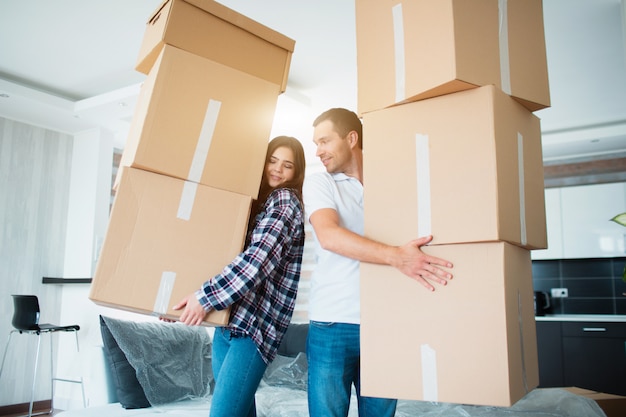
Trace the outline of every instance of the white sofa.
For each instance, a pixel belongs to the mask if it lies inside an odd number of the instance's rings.
[[[57,417],[155,417],[174,416],[205,417],[209,415],[211,400],[212,374],[210,370],[210,335],[202,328],[192,328],[179,324],[129,322],[105,317],[102,321],[104,351],[111,369],[107,374],[112,381],[107,385],[116,391],[108,394],[115,402],[105,405],[62,411]],[[402,400],[398,402],[396,417],[457,417],[605,417],[604,413],[594,401],[562,389],[535,389],[513,406],[507,408]],[[279,356],[268,368],[256,395],[258,417],[308,417],[306,386],[307,363],[304,352],[307,325],[291,325],[279,350]],[[349,417],[358,417],[354,392]],[[138,405],[143,401],[144,408],[127,408]],[[110,346],[113,338],[117,342],[117,346]]]

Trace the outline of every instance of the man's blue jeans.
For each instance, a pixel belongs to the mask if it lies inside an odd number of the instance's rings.
[[[210,417],[256,417],[256,410],[254,396],[263,375],[267,367],[251,338],[247,337],[232,337],[230,331],[225,328],[217,327],[213,336],[212,358],[212,367],[216,383],[211,404]]]
[[[348,415],[351,393],[351,385],[354,384],[357,394],[359,417],[392,417],[395,413],[397,400],[368,397],[360,397],[360,326],[353,324],[316,322],[311,320],[309,328],[307,343],[308,373],[308,400],[310,417],[344,417]]]

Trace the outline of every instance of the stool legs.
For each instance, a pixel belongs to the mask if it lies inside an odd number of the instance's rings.
[[[35,393],[36,383],[36,379],[39,357],[41,341],[41,336],[40,332],[37,332],[37,346],[35,362],[34,366],[32,386],[31,394],[31,398],[29,406],[29,412],[28,417],[32,417],[33,413],[32,415]]]
[[[15,331],[16,333],[16,330],[12,330],[9,334],[8,339],[6,344],[5,349],[3,356],[2,363],[0,366],[0,380],[1,378],[4,366],[5,361],[12,336]]]
[[[17,330],[12,330],[9,334],[2,360],[2,364],[0,366],[0,379],[3,372],[5,362],[12,337],[14,332],[33,334],[37,334],[37,347],[34,366],[30,401],[29,406],[28,417],[33,417],[33,410],[37,377],[41,344],[41,331],[24,332]],[[78,380],[59,378],[54,377],[54,364],[52,332],[45,332],[49,333],[50,353],[51,396],[51,407],[49,411],[38,413],[34,415],[47,414],[51,414],[54,409],[53,400],[54,402],[54,385],[55,381],[74,383],[79,383],[81,387],[83,406],[86,407],[86,402],[85,391],[82,377]],[[73,331],[75,335],[77,352],[79,352],[79,344],[77,331]]]
[[[54,400],[54,385],[55,381],[80,384],[83,404],[83,407],[87,407],[84,385],[82,375],[79,380],[74,379],[58,378],[54,376],[53,361],[51,360],[51,412],[54,410],[53,402]],[[72,330],[75,336],[76,344],[76,351],[79,352],[79,348],[78,333],[77,331]],[[51,359],[53,356],[52,345],[52,340],[50,340]]]

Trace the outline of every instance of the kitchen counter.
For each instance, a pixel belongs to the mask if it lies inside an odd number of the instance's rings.
[[[536,321],[564,321],[587,322],[626,322],[626,315],[613,315],[591,314],[549,314],[544,316],[536,316]]]

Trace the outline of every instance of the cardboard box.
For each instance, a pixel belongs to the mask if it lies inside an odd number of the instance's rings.
[[[166,44],[141,89],[120,164],[152,171],[253,197],[257,196],[265,161],[265,157],[279,92],[276,85]]]
[[[395,0],[383,2],[376,0],[356,0],[358,110],[361,114],[399,104],[492,84],[514,97],[533,112],[550,105],[542,0],[410,0]]]
[[[437,286],[433,293],[392,267],[361,263],[361,393],[367,396],[508,407],[538,386],[538,366],[530,252],[522,248],[503,242],[495,242],[422,247],[424,252],[453,262],[454,277],[446,287]]]
[[[92,283],[89,298],[97,304],[152,315],[177,319],[181,312],[172,310],[173,305],[192,292],[200,288],[203,282],[217,274],[241,252],[244,242],[251,201],[250,197],[188,182],[146,171],[125,167],[110,217],[109,224]],[[223,325],[228,322],[229,310],[213,311],[207,316],[207,324]]]
[[[603,411],[607,417],[622,417],[626,415],[626,397],[618,395],[610,394],[574,387],[568,387],[564,389],[574,394],[582,396],[594,400]]]
[[[295,45],[295,41],[212,0],[165,0],[155,11],[147,23],[136,67],[138,71],[147,74],[153,66],[164,45],[168,44],[260,78],[279,86],[281,92],[285,92],[291,58]]]
[[[541,249],[547,246],[543,168],[540,126],[539,119],[509,96],[491,85],[470,90],[393,107],[368,113],[363,116],[365,234],[382,233],[381,241],[402,243],[420,236],[434,235],[433,244],[505,241],[530,249]]]

